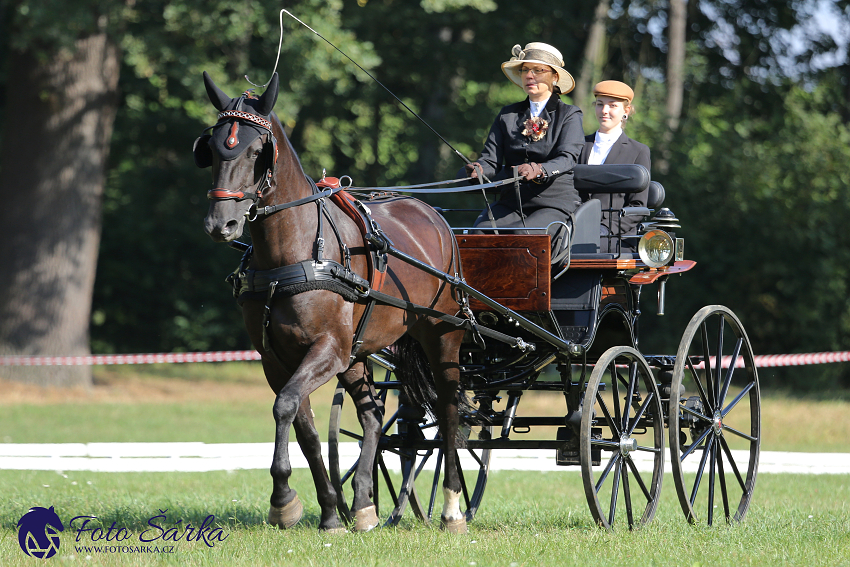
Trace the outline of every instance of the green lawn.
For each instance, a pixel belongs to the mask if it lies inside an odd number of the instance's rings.
[[[574,472],[530,473],[505,471],[492,473],[484,502],[468,536],[452,536],[407,517],[399,528],[377,530],[367,534],[324,535],[317,532],[318,510],[308,471],[296,469],[292,478],[305,504],[305,517],[297,527],[285,533],[264,524],[270,480],[266,471],[195,473],[73,473],[0,471],[0,562],[4,565],[32,565],[38,562],[24,555],[17,543],[16,522],[30,506],[53,506],[65,524],[76,515],[97,515],[103,527],[125,528],[130,536],[122,545],[173,545],[175,553],[99,552],[74,547],[92,543],[85,533],[78,545],[66,525],[58,554],[48,561],[65,565],[142,565],[162,563],[188,565],[501,565],[610,565],[614,566],[675,565],[766,565],[850,565],[850,475],[760,475],[753,504],[745,522],[736,526],[689,526],[680,511],[670,477],[666,481],[658,514],[651,524],[633,533],[622,530],[607,532],[594,527],[583,497],[580,475]],[[210,548],[202,542],[139,542],[140,533],[161,534],[146,522],[166,509],[166,519],[153,521],[167,530],[176,523],[199,525],[212,513],[225,538]]]

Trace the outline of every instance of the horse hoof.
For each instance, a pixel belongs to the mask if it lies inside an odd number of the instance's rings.
[[[449,533],[456,534],[464,534],[468,533],[468,529],[466,520],[463,516],[462,518],[449,520],[441,516],[441,529]]]
[[[268,523],[273,526],[277,526],[281,529],[288,529],[298,523],[302,516],[303,510],[303,506],[296,494],[294,499],[280,508],[271,505],[268,516]]]
[[[379,523],[375,505],[372,505],[365,508],[355,511],[354,531],[359,532],[367,532],[376,527]]]

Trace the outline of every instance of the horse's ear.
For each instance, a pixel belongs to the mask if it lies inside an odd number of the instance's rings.
[[[256,109],[257,113],[263,116],[268,116],[272,111],[276,103],[279,91],[279,75],[275,72],[272,77],[266,90],[260,97]]]
[[[225,109],[232,99],[231,97],[226,94],[216,86],[206,71],[204,71],[203,74],[204,81],[207,93],[213,105],[217,110],[222,111]]]

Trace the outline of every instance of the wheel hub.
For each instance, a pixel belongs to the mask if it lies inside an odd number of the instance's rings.
[[[637,450],[638,443],[636,439],[628,437],[624,437],[620,439],[619,448],[621,455],[626,456],[631,452]]]
[[[712,427],[714,434],[718,436],[722,434],[723,426],[721,413],[722,412],[718,411],[714,413],[712,420]]]

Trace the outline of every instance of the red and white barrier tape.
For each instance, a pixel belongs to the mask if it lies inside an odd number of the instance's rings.
[[[93,355],[87,356],[8,356],[0,357],[0,366],[53,366],[76,365],[115,365],[138,364],[171,363],[213,362],[260,360],[258,351],[221,351],[214,352],[140,354]]]
[[[84,356],[0,356],[0,366],[53,366],[76,365],[115,365],[138,364],[243,361],[261,360],[258,351],[219,351],[213,352],[138,354],[96,355]],[[836,352],[766,355],[754,356],[757,367],[778,367],[808,365],[843,362],[850,362],[850,351]],[[729,357],[724,357],[722,366],[727,367],[729,363]],[[743,367],[744,361],[739,357],[736,366]]]

